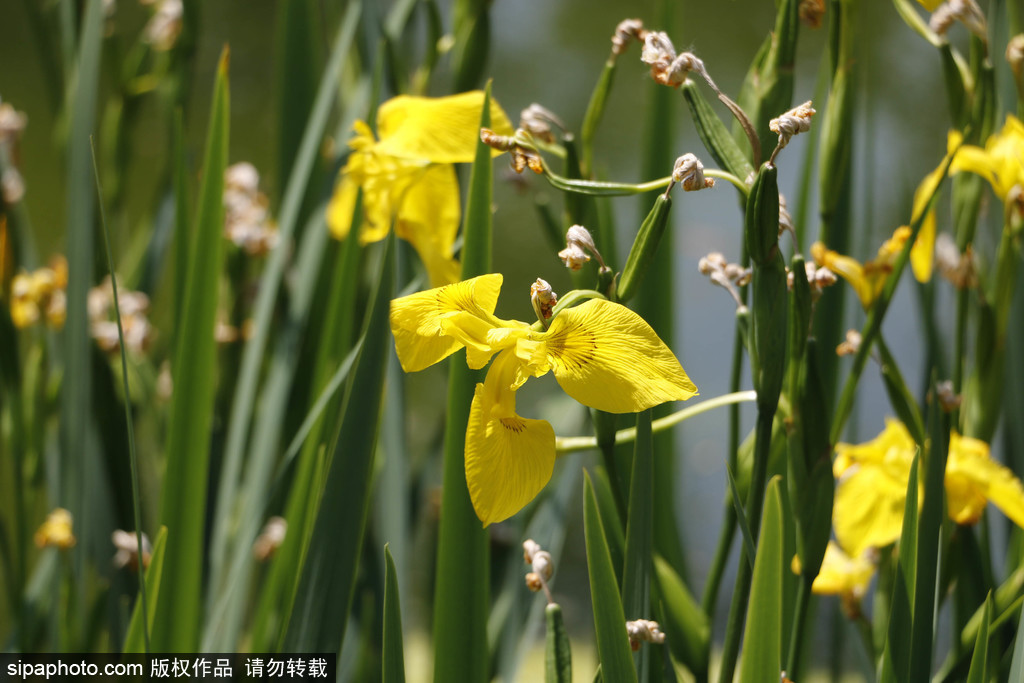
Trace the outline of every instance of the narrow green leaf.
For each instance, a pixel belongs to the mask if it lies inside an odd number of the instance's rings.
[[[614,570],[591,481],[587,473],[584,485],[584,532],[586,541],[587,559],[599,657],[603,679],[610,682],[623,683],[636,682],[637,678],[625,625],[626,620],[620,598]]]
[[[482,380],[482,373],[466,367],[461,351],[451,360],[445,436],[441,509],[434,605],[434,681],[479,683],[486,680],[489,659],[486,629],[488,608],[489,576],[488,535],[472,507],[465,476],[465,432],[476,383]],[[493,170],[490,149],[479,141],[470,177],[463,234],[462,275],[464,279],[489,272],[491,261],[491,211]],[[490,87],[488,83],[481,113],[481,128],[490,126]]]
[[[918,515],[918,473],[919,457],[915,456],[910,472],[900,542],[900,553],[897,564],[891,593],[887,632],[879,677],[879,683],[891,683],[908,680],[911,650],[910,637],[913,625],[913,602],[915,591]]]
[[[547,630],[546,635],[545,658],[545,683],[572,683],[572,670],[570,641],[564,625],[561,608],[558,604],[552,603],[547,605],[545,612]]]
[[[764,519],[760,535],[751,588],[749,609],[744,637],[744,646],[741,658],[740,683],[760,683],[767,680],[777,680],[781,669],[782,645],[782,596],[784,563],[784,529],[780,479],[776,476],[769,484],[766,496]]]
[[[967,677],[967,683],[985,683],[988,679],[987,665],[988,661],[989,629],[991,617],[992,603],[991,592],[985,600],[983,616],[975,644],[970,667]],[[1020,680],[1019,678],[1011,680]]]
[[[167,528],[162,526],[153,544],[150,562],[145,574],[145,589],[148,612],[148,629],[152,629],[154,616],[156,611],[160,593],[167,537]],[[138,653],[145,652],[145,635],[142,625],[142,599],[136,601],[128,627],[122,651],[128,653]]]
[[[228,152],[229,117],[228,54],[226,47],[219,62],[215,84],[199,202],[197,210],[182,319],[177,322],[180,339],[189,341],[178,345],[172,367],[174,375],[174,393],[171,401],[167,445],[167,463],[160,520],[168,528],[166,581],[162,588],[175,598],[163,601],[157,608],[152,637],[153,650],[159,652],[195,652],[199,643],[200,606],[204,548],[205,502],[196,492],[206,489],[215,388],[216,342],[214,336],[217,300],[210,292],[217,292],[223,257],[223,185]]]
[[[274,313],[284,273],[291,256],[290,249],[274,249],[270,255],[261,279],[253,314],[254,330],[243,351],[229,419],[216,507],[213,518],[213,540],[210,546],[210,564],[212,576],[222,576],[228,552],[231,547],[231,523],[245,450],[248,441],[259,380],[272,325],[276,319]],[[338,29],[329,62],[324,72],[310,118],[305,130],[282,201],[278,218],[279,240],[282,245],[289,244],[296,230],[308,182],[313,169],[336,94],[337,81],[352,44],[361,11],[361,3],[357,1],[349,4]]]
[[[597,468],[593,474],[593,485],[600,515],[613,565],[617,578],[617,582],[621,585],[625,553],[625,534],[613,492],[610,478],[605,468]]]
[[[943,520],[945,513],[944,497],[945,489],[944,483],[947,457],[947,437],[950,427],[943,418],[944,413],[934,400],[929,411],[929,441],[926,448],[924,498],[917,527],[913,608],[913,625],[909,680],[926,680],[930,674],[931,669],[936,611],[936,599],[935,595],[939,560],[939,545]],[[937,396],[937,381],[933,375],[931,386],[932,395]],[[901,548],[905,541],[901,538]]]
[[[1010,672],[1008,680],[1015,681],[1019,681],[1024,680],[1024,629],[1018,625],[1013,651],[1013,656],[1011,661]],[[1018,624],[1024,623],[1024,604],[1022,604],[1020,611],[1020,617]]]
[[[698,680],[706,680],[710,663],[710,624],[707,616],[676,571],[659,554],[654,557],[654,566],[657,580],[655,587],[660,608],[659,621],[666,636],[666,643],[675,659],[687,667]]]
[[[389,305],[393,294],[395,236],[392,232],[385,241],[377,283],[364,329],[364,340],[343,405],[341,423],[330,448],[329,467],[321,501],[282,649],[291,652],[334,652],[340,648],[351,604],[369,505],[374,455],[383,402],[386,368],[390,355]]]
[[[385,544],[385,569],[384,606],[382,651],[382,683],[405,683],[405,672],[402,629],[402,621],[397,571],[389,547]]]
[[[651,558],[653,553],[653,450],[651,426],[651,410],[646,410],[637,414],[637,436],[634,451],[628,508],[622,590],[623,609],[628,619],[649,618]]]
[[[738,146],[726,127],[707,101],[694,81],[686,80],[680,89],[689,107],[697,132],[705,146],[719,165],[737,178],[745,179],[754,174],[754,168],[744,153]]]
[[[740,529],[747,557],[752,567],[756,553],[756,544],[748,523],[742,500],[735,478],[731,470],[727,464],[726,469],[727,479],[730,491],[730,498],[736,514],[736,520]]]

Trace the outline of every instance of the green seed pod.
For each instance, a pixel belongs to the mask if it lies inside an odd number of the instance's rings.
[[[617,61],[613,58],[609,58],[606,62],[588,104],[584,117],[581,129],[581,140],[582,144],[581,159],[582,170],[589,176],[592,172],[593,143],[597,128],[603,116],[605,108],[614,79]]]
[[[787,314],[788,304],[786,274],[781,255],[776,248],[773,258],[763,264],[754,266],[752,281],[752,324],[755,352],[758,359],[758,372],[754,377],[755,388],[758,393],[757,403],[759,411],[765,409],[774,412],[780,395],[787,365],[786,347],[788,320]]]
[[[775,260],[778,255],[779,208],[779,197],[777,181],[777,168],[772,164],[764,163],[754,181],[747,199],[745,218],[745,238],[748,251],[753,262],[758,265],[763,265]]]
[[[572,673],[570,641],[565,628],[560,605],[552,603],[547,605],[545,612],[547,629],[546,636],[545,669],[545,683],[572,683]]]
[[[680,88],[689,107],[698,133],[703,143],[717,163],[737,178],[744,180],[751,176],[755,170],[722,121],[715,113],[694,82],[686,80]]]
[[[641,226],[629,254],[618,284],[617,297],[622,303],[630,300],[635,293],[655,254],[660,240],[668,221],[671,199],[668,195],[659,194],[654,205]]]

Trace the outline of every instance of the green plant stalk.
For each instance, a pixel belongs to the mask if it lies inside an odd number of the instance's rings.
[[[625,543],[625,552],[621,591],[624,613],[628,619],[646,618],[650,616],[651,594],[651,559],[654,553],[654,497],[655,475],[653,434],[651,428],[651,409],[637,413],[637,435],[632,462]],[[635,654],[638,677],[647,681],[651,665],[649,647]]]
[[[613,85],[616,68],[616,58],[614,54],[606,60],[600,76],[588,103],[581,128],[581,169],[585,177],[593,177],[593,144],[596,131],[604,113],[605,107]]]
[[[102,197],[103,193],[94,148],[90,139],[99,210],[107,264],[112,288],[113,307],[117,324],[123,386],[125,394],[124,404],[126,423],[128,427],[129,461],[131,476],[132,496],[139,578],[139,597],[143,627],[145,651],[150,652],[149,622],[146,589],[143,544],[141,500],[141,490],[138,471],[138,458],[135,440],[135,432],[132,415],[132,404],[127,361],[127,354],[119,305],[118,289]]]
[[[655,433],[668,429],[691,418],[717,408],[740,403],[756,401],[757,395],[755,391],[740,391],[705,400],[652,422],[652,428]],[[556,437],[556,455],[560,457],[575,452],[594,449],[598,447],[596,437]],[[615,434],[615,445],[633,442],[636,438],[636,428],[631,427],[619,430]]]
[[[830,435],[830,443],[837,443],[851,411],[856,388],[875,340],[878,336],[886,313],[900,278],[908,262],[911,248],[918,235],[925,216],[932,205],[941,187],[941,181],[926,203],[926,207],[911,225],[911,233],[886,280],[881,293],[871,306],[862,333],[862,342],[854,358],[853,364],[842,390],[833,419]],[[942,164],[941,177],[946,177],[952,157]]]
[[[459,359],[453,359],[450,370],[443,462],[441,516],[439,533],[434,605],[434,681],[479,683],[486,680],[489,660],[486,628],[489,603],[489,568],[488,535],[476,515],[470,499],[465,476],[465,434],[472,400],[481,372],[471,370]],[[491,212],[493,167],[489,147],[479,141],[470,177],[463,234],[462,279],[491,272],[492,226]],[[490,127],[490,84],[488,84],[481,115],[480,127]]]
[[[404,653],[402,631],[402,619],[397,571],[389,547],[385,543],[385,567],[384,608],[382,648],[382,683],[405,683]]]
[[[245,346],[230,415],[216,508],[213,520],[213,540],[210,546],[210,566],[212,576],[223,576],[226,559],[232,550],[232,511],[236,502],[243,457],[250,430],[260,373],[274,318],[274,310],[290,253],[288,249],[275,249],[271,253],[262,276],[253,314],[255,325],[253,334]],[[329,62],[325,70],[312,112],[285,191],[279,216],[279,239],[281,244],[289,244],[296,229],[308,180],[312,172],[324,130],[336,95],[335,86],[353,41],[361,9],[359,1],[349,4],[338,30]]]

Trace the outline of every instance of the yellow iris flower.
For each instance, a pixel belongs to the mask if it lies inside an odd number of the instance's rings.
[[[494,311],[503,279],[500,274],[489,274],[393,300],[389,317],[401,366],[407,373],[425,368],[466,347],[468,366],[478,370],[494,358],[484,382],[476,386],[466,433],[466,478],[473,506],[485,526],[511,517],[533,499],[550,479],[555,459],[555,433],[545,420],[523,418],[516,413],[515,393],[531,376],[538,377],[551,371],[562,388],[572,397],[590,407],[613,413],[637,412],[671,400],[686,400],[698,392],[673,354],[641,317],[620,304],[594,299],[553,316],[546,331],[536,331],[524,322],[496,318]]]
[[[974,173],[983,177],[989,182],[997,196],[1005,202],[1014,186],[1024,184],[1024,124],[1013,115],[1007,115],[1003,128],[997,133],[989,137],[984,148],[971,145],[962,145],[950,168],[950,174],[964,171]],[[950,143],[959,142],[960,134],[952,131]]]
[[[55,508],[47,517],[43,523],[37,530],[34,537],[36,545],[41,548],[50,546],[65,550],[73,547],[77,542],[72,530],[73,525],[71,512],[62,508]]]
[[[357,192],[363,190],[363,219],[359,229],[359,241],[364,244],[384,239],[393,223],[398,236],[411,243],[420,256],[434,286],[456,282],[459,276],[459,265],[453,257],[453,246],[460,219],[459,190],[453,163],[473,162],[479,137],[479,125],[484,99],[483,91],[474,91],[452,96],[439,98],[400,96],[381,104],[377,118],[378,141],[365,121],[354,123],[355,135],[349,143],[352,152],[341,174],[327,211],[328,226],[335,238],[344,239],[350,233]],[[503,135],[512,135],[512,126],[499,105],[491,99],[491,128]]]
[[[917,447],[905,426],[897,420],[887,420],[886,429],[873,440],[859,445],[837,444],[833,470],[837,481],[833,519],[836,538],[849,555],[859,557],[870,547],[881,547],[898,540],[901,533],[909,474]],[[985,442],[951,432],[944,482],[949,516],[959,524],[972,524],[979,519],[987,503],[991,502],[1019,526],[1024,527],[1024,487],[1009,469],[991,459],[988,446]]]

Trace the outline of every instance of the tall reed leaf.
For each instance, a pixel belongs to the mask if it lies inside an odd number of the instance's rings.
[[[451,364],[445,432],[442,496],[434,606],[434,680],[456,683],[460,681],[481,682],[487,678],[488,648],[486,635],[489,572],[488,537],[473,509],[466,482],[464,460],[466,427],[476,383],[483,380],[481,372],[468,370],[459,353]],[[493,171],[490,148],[479,141],[470,177],[464,224],[461,274],[464,279],[491,272],[491,206]],[[480,127],[490,127],[490,84],[488,84],[481,114]]]
[[[383,654],[382,683],[405,683],[405,676],[402,631],[402,621],[400,604],[398,578],[394,562],[389,547],[385,544],[385,573],[383,631]]]
[[[369,505],[374,455],[381,413],[390,343],[388,318],[393,289],[395,248],[393,232],[385,241],[379,276],[364,329],[364,340],[343,405],[341,423],[330,450],[328,472],[323,496],[314,526],[284,644],[285,651],[337,651],[342,641],[351,603]]]
[[[991,592],[985,601],[982,621],[975,644],[967,679],[967,683],[985,683],[988,679],[987,673],[988,653],[988,639],[992,606]],[[1017,677],[1009,680],[1021,680]]]
[[[145,589],[147,602],[148,618],[147,628],[151,630],[160,592],[165,554],[167,535],[167,527],[161,527],[153,545],[150,562],[145,572]],[[145,651],[145,635],[143,628],[142,601],[138,599],[134,606],[124,642],[122,651],[126,653],[139,653]]]
[[[781,668],[782,646],[782,618],[783,608],[782,597],[784,562],[784,524],[781,494],[781,480],[777,477],[771,480],[767,490],[763,524],[760,533],[752,580],[749,608],[744,637],[744,646],[741,657],[740,683],[759,683],[763,681],[776,679]]]
[[[204,544],[205,500],[215,388],[216,342],[214,336],[217,307],[218,282],[222,267],[224,210],[223,205],[224,174],[227,162],[229,129],[228,52],[226,47],[220,58],[214,88],[206,152],[181,319],[177,322],[180,340],[188,341],[177,345],[173,364],[174,392],[171,400],[167,447],[167,461],[160,520],[168,529],[164,579],[160,588],[173,598],[159,603],[155,610],[152,646],[156,652],[194,652],[198,648]]]
[[[887,683],[906,680],[910,665],[911,637],[913,622],[913,601],[915,593],[918,516],[918,467],[920,458],[915,456],[910,472],[900,542],[901,552],[897,563],[891,597],[887,631],[878,681],[882,683]]]
[[[625,626],[626,620],[607,543],[591,481],[588,473],[584,485],[584,533],[586,541],[587,561],[601,673],[604,680],[609,682],[626,683],[638,681]]]

